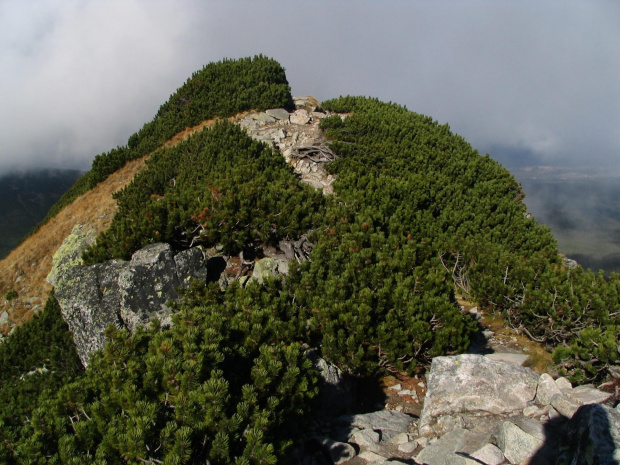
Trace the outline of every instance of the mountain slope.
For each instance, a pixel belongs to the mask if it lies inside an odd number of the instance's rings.
[[[33,170],[28,172],[8,174],[0,177],[0,229],[2,233],[0,237],[0,258],[4,258],[28,233],[36,224],[44,218],[50,208],[71,186],[82,173],[76,170],[45,170],[39,171]]]
[[[228,61],[209,67],[221,85],[216,95],[208,95],[208,85],[196,74],[127,145],[95,159],[90,181],[72,192],[78,199],[59,210],[39,232],[57,222],[59,229],[91,216],[103,231],[84,256],[94,269],[104,260],[129,257],[144,245],[166,240],[178,252],[200,243],[211,254],[222,254],[251,269],[257,258],[304,237],[312,247],[308,260],[290,260],[286,279],[249,280],[239,274],[226,284],[195,282],[175,304],[171,328],[156,322],[131,334],[127,329],[108,328],[106,348],[92,356],[84,373],[67,375],[65,384],[50,394],[43,379],[28,394],[34,410],[22,407],[0,427],[0,458],[7,463],[188,463],[239,464],[283,462],[296,438],[296,426],[308,424],[318,376],[305,355],[309,346],[345,371],[368,377],[388,372],[420,373],[434,356],[465,351],[477,324],[459,306],[456,293],[476,301],[488,312],[502,312],[512,326],[553,348],[558,367],[579,382],[602,379],[608,367],[618,362],[620,280],[565,267],[550,232],[527,215],[520,186],[497,162],[480,154],[447,127],[401,106],[369,98],[344,97],[324,102],[319,124],[329,148],[310,144],[282,157],[273,143],[259,143],[231,121],[222,120],[178,144],[154,153],[138,175],[124,174],[118,167],[165,142],[161,130],[186,122],[189,88],[211,111],[224,101],[224,116],[232,116],[230,101],[249,108],[269,108],[290,124],[304,124],[311,117],[306,111],[290,115],[279,108],[293,101],[281,68],[260,58],[258,70],[251,71],[256,62],[244,60],[232,72]],[[292,157],[318,157],[329,150],[330,162],[325,169],[334,178],[333,195],[323,195],[302,184],[288,164]],[[24,338],[10,338],[0,349],[18,353]],[[0,386],[15,387],[19,377],[2,377],[5,370],[0,365]],[[107,206],[105,212],[83,213],[97,203]],[[268,113],[258,113],[255,122],[273,119]],[[108,203],[110,193],[126,182],[126,186]],[[232,77],[244,86],[226,85]],[[79,198],[77,190],[95,187]]]

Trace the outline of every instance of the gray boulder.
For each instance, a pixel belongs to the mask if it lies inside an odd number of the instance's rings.
[[[490,435],[477,434],[464,429],[459,428],[453,430],[442,437],[434,443],[423,449],[416,457],[416,462],[431,465],[443,465],[447,463],[456,464],[460,463],[465,464],[470,462],[465,461],[469,455],[477,451],[487,444],[490,438]]]
[[[250,281],[257,280],[260,284],[267,278],[280,276],[288,274],[289,269],[288,260],[284,258],[273,258],[269,257],[267,258],[263,258],[255,262],[252,277],[251,275]]]
[[[151,319],[157,318],[165,325],[169,325],[172,312],[165,302],[178,298],[178,292],[179,282],[176,270],[176,264],[170,246],[166,244],[157,243],[148,246],[136,252],[129,263],[121,272],[118,279],[121,298],[120,312],[122,320],[129,330],[133,332],[138,325],[144,325],[149,323]]]
[[[105,341],[105,331],[108,326],[124,327],[120,315],[120,297],[118,285],[118,275],[125,262],[119,261],[112,261],[107,263],[86,267],[77,266],[67,269],[63,278],[56,283],[55,295],[61,308],[62,314],[72,334],[77,351],[83,365],[87,366],[92,352],[103,348]]]
[[[538,375],[531,369],[489,359],[481,355],[465,354],[457,356],[437,357],[433,359],[428,379],[428,387],[424,407],[420,418],[419,429],[420,435],[442,435],[454,428],[462,426],[473,421],[479,421],[486,416],[519,413],[533,401],[536,394]]]
[[[115,260],[91,266],[74,266],[68,268],[57,282],[55,294],[60,305],[63,316],[73,336],[79,356],[84,366],[88,365],[91,352],[102,349],[105,343],[105,329],[110,325],[134,331],[138,325],[148,324],[152,319],[157,318],[164,324],[170,324],[172,311],[165,303],[179,297],[178,288],[182,286],[187,287],[193,279],[204,281],[206,277],[205,261],[202,251],[197,248],[186,250],[174,256],[168,244],[152,244],[134,253],[130,262]]]

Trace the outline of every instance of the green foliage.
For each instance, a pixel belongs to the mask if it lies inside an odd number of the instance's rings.
[[[83,378],[64,387],[55,398],[44,401],[32,414],[32,420],[19,431],[21,440],[9,444],[22,461],[41,463],[204,463],[221,464],[244,463],[275,463],[283,457],[295,436],[295,425],[316,393],[316,376],[300,345],[278,341],[275,333],[247,323],[255,319],[255,312],[266,314],[252,303],[241,308],[214,288],[197,291],[180,305],[172,329],[162,330],[156,325],[130,335],[124,330],[110,329],[107,334],[109,341],[104,351],[94,356]],[[286,324],[276,315],[269,315],[271,326]],[[238,295],[240,289],[232,288],[228,296]],[[197,298],[204,304],[199,307],[193,306]]]
[[[290,90],[284,70],[279,63],[262,55],[251,58],[244,58],[237,60],[226,59],[220,62],[207,64],[203,69],[194,73],[160,108],[153,120],[145,125],[136,133],[129,137],[127,145],[116,148],[95,157],[90,171],[76,181],[73,187],[60,198],[34,232],[56,215],[59,211],[78,197],[92,188],[130,161],[141,157],[157,149],[176,134],[205,120],[218,117],[228,117],[238,113],[252,109],[264,110],[270,108],[289,107],[293,104]]]
[[[18,297],[18,295],[17,291],[13,290],[9,290],[5,295],[5,299],[6,301],[10,301]]]
[[[605,280],[602,273],[597,274],[581,269],[567,270],[561,265],[555,242],[548,229],[529,218],[522,202],[523,192],[512,176],[487,156],[481,157],[461,138],[426,117],[409,112],[405,108],[371,99],[343,97],[322,104],[328,110],[352,113],[342,123],[332,116],[321,123],[341,159],[329,166],[338,177],[336,190],[342,203],[357,209],[356,218],[342,216],[340,223],[355,224],[365,214],[365,223],[399,241],[399,248],[411,241],[418,246],[429,244],[415,255],[420,260],[439,260],[445,272],[460,293],[491,309],[504,312],[512,326],[556,349],[554,358],[573,379],[580,382],[602,378],[608,365],[617,363],[619,350],[616,326],[620,324],[620,285],[617,275]],[[434,272],[429,267],[420,275],[428,278]],[[341,235],[342,226],[336,221],[333,229]],[[414,267],[425,262],[409,260]],[[369,256],[367,263],[374,264],[376,260]]]
[[[20,425],[35,407],[41,394],[53,392],[67,382],[79,376],[83,370],[73,343],[73,339],[62,317],[56,299],[51,295],[46,304],[44,311],[26,324],[16,328],[13,334],[0,345],[0,406],[0,422],[8,426]]]
[[[191,243],[222,244],[230,254],[265,243],[276,243],[282,238],[299,236],[316,223],[316,216],[323,203],[323,197],[311,188],[300,184],[282,158],[261,143],[254,141],[238,126],[227,122],[221,122],[173,148],[159,152],[149,160],[148,169],[138,175],[131,184],[116,195],[118,211],[109,230],[99,237],[96,244],[86,252],[84,258],[89,264],[112,258],[129,258],[132,253],[150,242],[171,242],[176,249],[187,248]]]

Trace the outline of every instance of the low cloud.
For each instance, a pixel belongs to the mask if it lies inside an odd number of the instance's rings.
[[[559,9],[556,2],[395,2],[389,6],[365,0],[351,4],[322,1],[300,4],[265,0],[261,2],[183,0],[176,2],[136,0],[101,2],[78,0],[19,2],[10,0],[0,3],[0,140],[0,171],[19,166],[87,168],[95,155],[126,142],[128,136],[152,118],[160,104],[194,71],[211,61],[263,53],[276,59],[285,66],[294,94],[313,94],[321,100],[344,94],[367,95],[396,102],[448,124],[482,152],[501,150],[528,154],[531,161],[548,164],[599,164],[618,169],[620,112],[619,6],[611,2],[566,2]]]

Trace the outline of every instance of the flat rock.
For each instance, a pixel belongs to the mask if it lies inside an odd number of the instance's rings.
[[[260,112],[251,115],[251,118],[256,121],[263,124],[272,123],[276,121],[276,119],[265,112]]]
[[[498,439],[498,444],[506,459],[512,464],[519,464],[532,458],[543,445],[544,441],[527,433],[513,423],[508,421],[503,423],[500,436]]]
[[[484,415],[499,415],[522,411],[535,397],[539,376],[531,369],[493,360],[481,355],[465,354],[451,357],[437,357],[433,359],[427,382],[428,387],[424,407],[420,418],[419,435],[440,435],[446,432],[449,425],[441,418],[447,416],[453,418],[459,414]],[[441,421],[445,426],[434,428]]]
[[[385,462],[386,458],[374,452],[370,451],[362,451],[357,457],[369,463],[380,462]]]
[[[267,109],[265,113],[270,116],[278,120],[288,121],[289,119],[289,113],[285,109],[279,108],[277,109]]]
[[[613,395],[613,394],[601,391],[591,386],[584,386],[575,387],[574,389],[565,392],[566,397],[571,401],[579,405],[596,404],[602,403],[610,399]]]
[[[523,366],[529,360],[530,356],[526,354],[507,353],[497,352],[495,353],[487,354],[486,357],[492,360],[503,362],[518,366]]]
[[[366,414],[349,415],[341,416],[335,420],[338,424],[361,429],[369,429],[381,432],[381,441],[387,441],[398,434],[408,432],[410,426],[413,420],[410,416],[403,413],[391,410],[383,410]]]
[[[453,456],[455,452],[470,454],[478,450],[489,441],[490,436],[473,433],[464,429],[456,429],[449,432],[422,450],[416,457],[416,462],[431,465],[445,465],[446,457],[450,456],[454,462],[459,458],[464,459],[463,457]]]
[[[0,314],[0,325],[4,325],[8,324],[9,319],[9,315],[7,311],[5,311]]]

